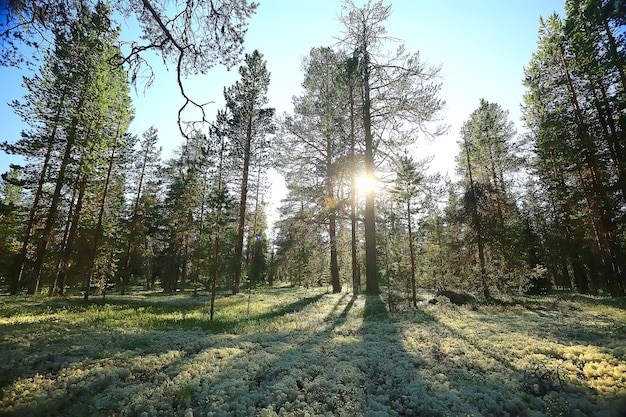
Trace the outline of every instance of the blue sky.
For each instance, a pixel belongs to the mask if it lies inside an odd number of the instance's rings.
[[[539,18],[555,11],[563,16],[563,0],[397,0],[392,2],[392,14],[387,23],[388,34],[403,41],[408,52],[419,51],[423,60],[441,67],[441,98],[445,100],[444,122],[450,126],[449,133],[432,143],[418,140],[419,157],[434,155],[432,170],[453,173],[460,127],[478,105],[480,98],[497,103],[510,112],[510,118],[521,132],[520,109],[524,89],[522,85],[523,71],[536,47]],[[299,93],[302,80],[301,63],[312,47],[335,45],[342,28],[338,19],[342,3],[338,0],[259,0],[260,6],[251,20],[245,43],[247,53],[257,49],[265,56],[271,75],[269,94],[270,104],[280,114],[291,109],[291,98]],[[133,95],[136,116],[131,128],[132,133],[140,134],[153,124],[159,129],[164,158],[182,143],[176,123],[178,109],[182,103],[173,73],[166,70],[160,60],[154,60],[156,79],[153,86],[144,93],[141,87]],[[187,81],[188,89],[198,102],[215,101],[207,109],[210,118],[223,106],[222,90],[238,79],[237,69],[216,68],[204,75]],[[23,126],[5,103],[23,96],[20,70],[0,67],[0,140],[15,140]],[[0,172],[5,172],[12,159],[0,151]],[[122,37],[127,39],[135,31],[122,21]]]

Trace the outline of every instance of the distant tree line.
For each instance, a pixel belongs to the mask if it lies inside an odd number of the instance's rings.
[[[567,0],[565,18],[553,15],[541,20],[537,50],[525,71],[523,114],[527,133],[519,136],[501,105],[481,99],[459,132],[456,181],[429,173],[428,161],[414,158],[417,139],[442,134],[439,68],[425,64],[417,53],[407,53],[400,42],[388,53],[392,41],[384,25],[392,10],[381,1],[371,1],[360,7],[346,0],[342,8],[343,40],[334,47],[314,47],[303,61],[304,79],[292,113],[278,116],[267,106],[270,75],[261,52],[246,54],[239,68],[239,81],[224,90],[225,108],[187,132],[177,154],[164,162],[158,147],[159,132],[152,127],[139,138],[127,132],[133,113],[128,89],[132,80],[118,42],[119,33],[106,3],[80,3],[68,19],[49,26],[55,41],[45,54],[36,75],[25,78],[26,96],[10,105],[28,126],[19,138],[1,145],[6,152],[21,156],[26,161],[3,175],[0,192],[0,278],[10,292],[62,294],[69,288],[80,288],[86,296],[111,288],[124,293],[135,284],[171,292],[186,286],[210,291],[213,302],[219,290],[239,293],[242,287],[282,280],[297,285],[329,285],[334,292],[385,293],[391,308],[418,304],[417,287],[467,290],[487,299],[498,293],[526,292],[540,293],[556,287],[597,294],[624,295],[626,287],[625,221],[626,203],[626,96],[624,11],[621,2],[606,0]],[[267,226],[267,168],[276,167],[286,178],[288,191],[273,238],[269,240]]]

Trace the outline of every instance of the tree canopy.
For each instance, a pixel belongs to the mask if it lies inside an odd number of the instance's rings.
[[[0,284],[13,294],[47,292],[50,296],[80,290],[85,297],[113,289],[125,294],[135,286],[172,292],[189,289],[211,293],[211,318],[217,297],[225,291],[235,294],[283,280],[298,285],[328,285],[331,291],[384,295],[390,308],[417,307],[420,286],[448,294],[452,290],[469,292],[482,299],[513,293],[541,293],[557,288],[622,297],[626,288],[626,149],[624,145],[626,37],[621,3],[607,0],[567,0],[564,17],[554,14],[541,18],[536,50],[524,71],[523,131],[519,133],[503,105],[480,98],[459,131],[455,175],[451,178],[432,173],[420,147],[423,140],[436,140],[443,132],[440,66],[429,65],[418,51],[409,52],[387,26],[393,9],[383,1],[343,2],[339,18],[342,28],[335,45],[313,47],[302,61],[302,89],[293,96],[293,111],[277,116],[269,100],[273,80],[263,51],[243,51],[247,22],[258,5],[245,1],[207,0],[172,3],[164,0],[118,1],[65,0],[32,2],[7,0],[0,24],[0,51],[4,65],[31,65],[34,71],[24,78],[24,97],[9,104],[26,125],[21,135],[1,144],[3,150],[24,160],[3,175],[0,190]],[[172,139],[149,127],[140,137],[128,132],[134,114],[129,92],[153,51],[177,71],[176,81],[185,101],[178,114],[183,141],[172,157],[161,158],[159,142]],[[237,81],[223,89],[224,106],[210,119],[201,103],[195,103],[185,91],[185,77],[202,75],[215,65],[238,66]],[[269,168],[277,169],[286,179],[288,193],[279,210],[280,218],[271,231],[268,226]],[[134,19],[142,38],[122,43],[117,19]],[[199,123],[182,125],[186,106],[202,108]]]
[[[199,122],[208,122],[203,104],[195,101],[185,87],[185,78],[190,75],[204,74],[216,65],[224,65],[229,68],[239,64],[243,50],[243,43],[249,18],[253,15],[258,5],[247,0],[200,0],[186,3],[181,7],[172,8],[168,0],[116,0],[109,3],[118,17],[135,20],[141,31],[140,39],[132,39],[122,45],[119,53],[111,59],[111,63],[128,68],[131,84],[144,81],[149,87],[154,78],[150,62],[146,57],[147,53],[154,52],[176,69],[178,89],[185,100],[178,113],[179,128],[184,135],[189,131],[184,125],[183,113],[189,106],[199,109],[202,116]],[[83,10],[94,8],[101,0],[49,0],[39,1],[7,0],[0,3],[0,60],[3,65],[20,66],[33,63],[40,51],[52,47],[51,33],[70,30]]]

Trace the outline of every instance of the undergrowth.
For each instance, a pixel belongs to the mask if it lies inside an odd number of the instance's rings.
[[[433,305],[423,301],[417,310],[405,308],[390,313],[380,298],[326,293],[324,289],[277,288],[218,298],[215,320],[209,321],[208,296],[172,295],[141,293],[131,296],[111,296],[86,302],[78,298],[0,297],[0,415],[31,416],[184,416],[275,415],[520,416],[619,416],[626,407],[626,310],[623,302],[583,296],[520,297],[491,304],[474,303],[458,306],[443,300]]]

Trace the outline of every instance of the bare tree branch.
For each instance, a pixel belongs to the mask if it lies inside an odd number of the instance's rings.
[[[172,3],[168,0],[112,0],[112,7],[124,17],[136,19],[140,27],[145,44],[140,44],[135,40],[120,43],[129,46],[130,50],[114,64],[127,66],[131,83],[143,82],[146,89],[154,82],[154,73],[144,54],[152,51],[160,55],[165,65],[172,63],[177,70],[177,83],[184,102],[178,113],[179,129],[185,137],[200,123],[206,123],[205,106],[211,102],[201,103],[191,97],[185,86],[184,79],[190,75],[204,74],[216,65],[224,65],[230,68],[239,63],[243,50],[243,42],[248,20],[256,10],[257,4],[248,0],[198,0]],[[27,59],[23,54],[21,44],[36,50],[44,48],[41,43],[54,44],[46,39],[52,28],[69,27],[75,22],[76,11],[81,8],[94,6],[97,0],[43,0],[33,1],[9,0],[0,11],[0,65],[21,67],[25,63],[32,63],[36,59]],[[184,121],[184,114],[190,107],[198,109],[201,115],[200,120]]]

